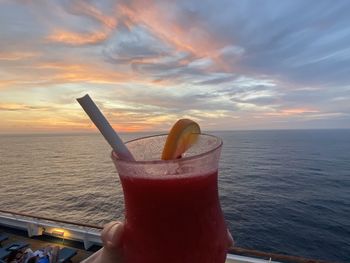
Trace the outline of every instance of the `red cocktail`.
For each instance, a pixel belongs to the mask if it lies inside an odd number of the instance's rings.
[[[227,231],[220,205],[218,195],[218,164],[222,143],[220,139],[213,136],[201,134],[197,142],[181,159],[165,161],[158,160],[166,139],[164,135],[144,138],[128,142],[127,146],[135,158],[136,162],[119,160],[113,152],[112,158],[119,173],[123,188],[125,200],[125,228],[123,236],[123,255],[125,263],[221,263],[225,262],[227,247]]]

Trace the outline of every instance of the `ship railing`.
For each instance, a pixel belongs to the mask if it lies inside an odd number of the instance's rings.
[[[90,248],[94,245],[102,245],[100,237],[100,232],[103,227],[98,225],[81,223],[49,217],[33,215],[25,213],[0,209],[0,224],[20,230],[27,231],[29,237],[45,235],[68,240],[83,242],[85,250]]]

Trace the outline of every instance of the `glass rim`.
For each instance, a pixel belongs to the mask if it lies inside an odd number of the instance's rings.
[[[219,141],[218,145],[209,150],[199,154],[187,157],[177,159],[165,160],[160,160],[162,159],[157,160],[141,161],[123,160],[118,158],[114,150],[112,150],[111,155],[112,160],[123,163],[128,164],[144,165],[155,164],[171,164],[176,163],[183,162],[200,158],[209,154],[216,151],[218,149],[223,146],[223,141],[220,137],[213,135],[204,133],[200,133],[200,135],[203,135],[215,138]],[[149,138],[156,137],[167,136],[168,134],[166,133],[162,133],[164,134],[159,134],[147,136],[142,137],[133,139],[126,142],[125,141],[126,146],[129,143]]]

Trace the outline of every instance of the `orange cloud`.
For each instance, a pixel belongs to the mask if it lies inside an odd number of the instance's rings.
[[[103,83],[117,83],[129,81],[137,81],[137,77],[131,73],[124,73],[119,71],[115,71],[106,67],[98,66],[87,63],[81,64],[66,62],[57,62],[53,63],[42,63],[38,65],[38,68],[43,69],[54,70],[50,77],[53,82],[64,83],[80,82]]]
[[[66,44],[73,45],[79,45],[94,44],[99,43],[105,41],[108,37],[110,33],[106,31],[89,33],[76,33],[63,30],[56,29],[53,33],[46,38],[48,41],[53,42]]]
[[[108,16],[104,14],[98,9],[94,6],[85,1],[75,0],[77,1],[71,1],[69,4],[69,8],[72,12],[80,14],[86,15],[98,21],[107,27],[111,29],[115,28],[117,25],[117,21],[115,17]]]
[[[17,110],[24,110],[28,108],[27,106],[22,104],[8,103],[0,103],[0,110],[16,111]]]
[[[6,61],[16,61],[25,59],[37,56],[40,53],[34,52],[4,52],[0,51],[0,62],[1,60]]]
[[[10,132],[14,131],[19,132],[49,132],[53,131],[58,132],[72,132],[77,131],[96,132],[97,129],[80,108],[63,107],[52,103],[52,106],[45,107],[27,105],[20,103],[0,103],[0,110],[2,118],[2,122],[0,124],[0,132]],[[140,112],[126,111],[116,111],[112,109],[104,109],[105,113],[114,128],[120,132],[131,132],[153,130],[157,129],[162,123],[160,119],[164,120],[164,116],[160,117],[155,117],[150,114]]]
[[[113,125],[113,127],[116,131],[121,132],[139,132],[149,130],[151,130],[153,126],[148,123],[139,123],[135,124],[131,123],[132,124],[117,125]]]
[[[144,25],[164,43],[172,46],[175,50],[183,52],[190,53],[192,57],[191,61],[181,61],[181,63],[188,63],[195,59],[208,58],[215,62],[208,70],[219,69],[227,72],[233,69],[221,57],[220,50],[226,45],[216,39],[214,40],[208,33],[203,24],[193,19],[191,26],[187,27],[177,24],[175,20],[170,18],[161,8],[152,1],[147,1],[137,0],[127,4],[116,4],[114,17],[103,14],[99,9],[92,5],[82,1],[71,2],[68,7],[71,12],[90,17],[101,23],[104,27],[101,31],[88,33],[81,33],[73,32],[62,29],[55,29],[46,39],[47,41],[77,46],[94,44],[102,42],[109,38],[118,24],[117,19],[122,20],[124,25],[131,27],[135,25]],[[131,61],[130,63],[148,64],[156,63],[157,58],[142,58],[142,61]]]
[[[45,117],[35,116],[35,118],[8,120],[4,124],[0,125],[1,132],[11,132],[15,131],[20,133],[25,132],[62,132],[83,131],[93,131],[93,129],[86,129],[86,124],[82,123],[78,123],[57,119],[50,117]]]
[[[78,1],[74,1],[68,2],[68,9],[73,13],[86,16],[91,18],[99,22],[103,25],[103,28],[99,31],[88,33],[81,33],[73,32],[61,29],[56,29],[46,38],[48,41],[72,45],[86,45],[99,43],[105,41],[110,35],[117,25],[117,21],[116,17],[108,16],[104,14],[98,9],[94,6],[84,1],[76,0]]]
[[[5,89],[9,88],[18,82],[15,80],[0,80],[0,89]]]
[[[272,116],[290,116],[306,114],[311,113],[317,113],[320,111],[316,110],[307,108],[292,108],[288,109],[284,109],[276,112],[270,112],[265,114],[265,115]]]
[[[118,8],[119,15],[125,19],[129,27],[140,24],[145,25],[151,30],[151,32],[164,42],[172,46],[179,51],[184,51],[190,53],[195,57],[200,58],[206,57],[211,59],[216,62],[217,66],[223,69],[228,70],[226,63],[219,58],[219,50],[225,46],[224,43],[214,40],[206,31],[203,25],[197,24],[193,20],[193,24],[189,27],[184,27],[177,24],[169,19],[169,16],[164,13],[164,10],[160,10],[158,6],[151,1],[146,1],[138,0],[140,1],[135,1],[130,5],[119,5]]]
[[[64,60],[57,62],[48,62],[34,61],[29,65],[23,65],[18,68],[12,68],[5,80],[0,78],[0,90],[10,89],[16,87],[24,88],[25,87],[48,87],[51,85],[69,83],[90,83],[105,84],[128,83],[136,83],[145,85],[160,86],[168,86],[173,84],[172,80],[160,79],[154,80],[152,77],[140,75],[136,72],[129,71],[128,69],[122,70],[117,70],[108,64],[105,64],[87,61],[83,63],[72,62],[63,58]]]
[[[126,73],[115,71],[106,67],[93,65],[88,63],[80,64],[67,61],[60,62],[40,62],[31,65],[26,73],[26,75],[22,72],[20,76],[15,80],[8,80],[0,81],[0,87],[8,88],[17,85],[44,85],[64,83],[82,82],[101,83],[117,83],[136,80],[136,76],[131,73]]]

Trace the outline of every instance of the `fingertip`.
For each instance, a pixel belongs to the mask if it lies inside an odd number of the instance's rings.
[[[101,233],[101,239],[104,240],[107,234],[115,224],[119,224],[121,222],[116,221],[112,221],[104,225],[103,229]]]
[[[103,231],[101,235],[101,238],[105,248],[109,249],[110,248],[114,248],[118,246],[119,246],[123,230],[123,224],[120,222],[111,222],[111,224],[107,224]]]
[[[103,226],[103,231],[108,231],[113,225],[121,223],[118,221],[112,221],[108,223]]]

